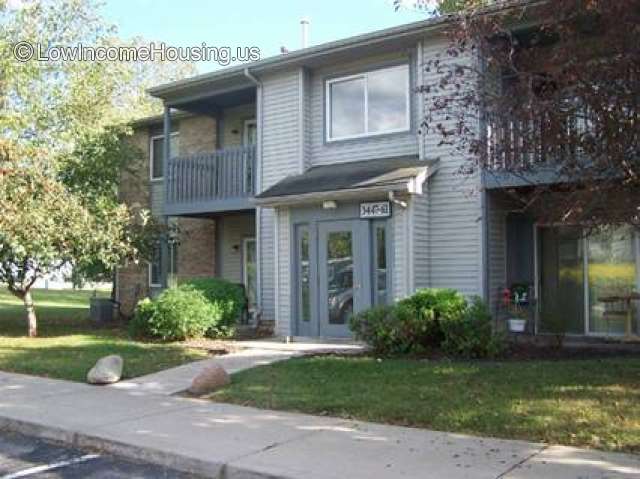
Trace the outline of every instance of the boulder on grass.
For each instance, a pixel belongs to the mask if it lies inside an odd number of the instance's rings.
[[[194,378],[188,391],[190,394],[198,396],[210,393],[230,383],[230,377],[223,367],[216,365],[211,365],[206,367],[198,374]]]
[[[91,384],[110,384],[119,381],[122,375],[123,367],[123,358],[118,355],[109,355],[99,359],[91,370],[87,373],[87,382]]]

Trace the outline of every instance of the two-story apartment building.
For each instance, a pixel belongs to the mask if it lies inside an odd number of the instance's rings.
[[[118,296],[124,311],[129,313],[137,300],[183,278],[217,276],[245,285],[252,309],[265,321],[274,321],[276,335],[349,337],[348,315],[374,305],[387,303],[425,287],[447,287],[484,298],[497,310],[501,290],[512,283],[527,284],[539,300],[564,302],[571,294],[571,332],[583,334],[608,332],[598,318],[597,304],[587,298],[593,287],[566,282],[566,268],[572,268],[589,281],[589,249],[601,255],[601,262],[620,262],[631,269],[630,286],[638,285],[638,238],[622,239],[612,247],[535,223],[535,219],[513,212],[503,189],[519,186],[508,181],[487,184],[485,175],[460,176],[459,169],[465,158],[453,146],[441,144],[438,134],[420,129],[428,96],[438,92],[418,92],[415,88],[439,73],[423,67],[432,58],[448,61],[443,19],[431,19],[333,42],[155,87],[149,92],[164,101],[165,115],[136,122],[133,140],[146,154],[140,161],[138,178],[125,174],[121,195],[126,201],[150,207],[154,214],[180,225],[180,236],[159,247],[156,259],[149,267],[132,265],[118,270]]]

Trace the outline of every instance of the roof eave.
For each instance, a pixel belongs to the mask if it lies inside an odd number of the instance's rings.
[[[398,192],[411,193],[411,178],[410,180],[382,185],[345,189],[325,191],[313,192],[302,194],[297,194],[278,196],[263,198],[254,198],[253,202],[259,206],[266,206],[270,207],[306,204],[328,200],[350,200],[356,198],[362,198],[368,195],[383,194],[390,192]]]
[[[171,97],[183,92],[187,94],[189,90],[206,84],[238,77],[244,78],[246,69],[256,73],[298,64],[316,57],[334,54],[349,49],[365,46],[392,39],[424,33],[441,28],[457,17],[451,15],[439,17],[368,33],[294,51],[284,55],[274,56],[253,62],[226,68],[220,71],[208,73],[162,85],[151,87],[147,91],[150,95],[160,98]]]
[[[253,62],[230,67],[216,72],[212,72],[150,88],[146,91],[151,95],[160,98],[169,97],[188,93],[190,89],[222,80],[227,80],[235,76],[244,77],[246,68],[256,73],[298,63],[302,63],[306,60],[323,55],[330,55],[347,49],[356,48],[410,35],[424,34],[430,32],[436,31],[458,20],[461,16],[454,14],[449,14],[363,34],[294,51],[285,55],[274,56]],[[543,3],[548,0],[512,0],[483,8],[479,13],[484,14],[491,14],[517,7],[523,7]]]

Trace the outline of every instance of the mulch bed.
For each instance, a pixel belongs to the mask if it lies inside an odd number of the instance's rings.
[[[201,338],[203,339],[193,339],[182,342],[181,344],[188,348],[201,349],[206,350],[211,355],[223,355],[239,351],[241,349],[230,342],[220,340]]]
[[[599,345],[565,345],[561,348],[547,345],[523,344],[511,344],[505,354],[504,360],[522,361],[525,360],[573,360],[602,359],[620,357],[640,357],[640,345],[634,345],[635,347],[626,348],[616,344],[609,345],[605,344]]]
[[[580,344],[576,345],[566,344],[561,348],[547,344],[538,344],[527,341],[525,342],[511,342],[504,353],[500,357],[482,360],[486,361],[513,361],[546,360],[554,361],[565,360],[576,360],[599,359],[622,357],[640,357],[640,344]],[[206,350],[210,355],[222,355],[240,351],[242,348],[232,341],[209,339],[204,338],[189,340],[182,343],[186,347]],[[422,354],[410,357],[400,356],[405,359],[426,360],[432,361],[465,360],[464,358],[453,358],[440,350],[434,349]],[[369,351],[343,351],[337,350],[311,354],[313,356],[357,357],[377,357]]]
[[[423,354],[411,356],[396,356],[397,359],[412,359],[422,361],[473,361],[496,362],[510,362],[536,360],[558,361],[565,360],[587,360],[626,357],[640,357],[640,345],[622,348],[617,345],[566,345],[561,348],[554,346],[527,343],[515,344],[511,343],[500,357],[484,359],[464,358],[453,357],[438,349],[431,350]],[[360,352],[347,354],[339,352],[332,352],[317,354],[319,356],[351,357],[355,356],[379,358],[368,350]]]

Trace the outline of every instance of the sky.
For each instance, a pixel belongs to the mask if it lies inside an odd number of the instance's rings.
[[[205,42],[208,46],[231,47],[233,52],[238,47],[258,47],[262,58],[279,54],[283,45],[291,51],[301,47],[300,19],[304,17],[310,19],[309,40],[310,46],[359,34],[425,19],[427,15],[411,7],[413,1],[405,0],[406,6],[396,12],[392,0],[106,0],[103,12],[108,21],[116,24],[122,38],[141,36],[148,40],[161,41],[172,46],[198,46]],[[210,71],[221,67],[214,63],[202,63],[197,65],[200,72]]]

